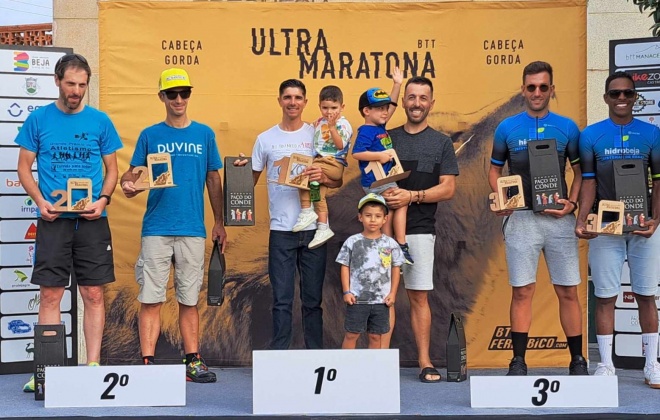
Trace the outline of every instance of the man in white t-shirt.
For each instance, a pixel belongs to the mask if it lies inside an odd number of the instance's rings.
[[[316,223],[299,232],[291,232],[301,210],[298,189],[278,184],[280,166],[275,166],[275,162],[294,153],[312,156],[313,127],[302,120],[302,113],[307,103],[305,86],[300,80],[290,79],[280,83],[278,102],[282,110],[282,121],[258,136],[252,152],[252,166],[255,186],[263,170],[266,169],[269,200],[270,225],[268,270],[273,293],[273,335],[269,349],[289,349],[292,336],[292,310],[294,297],[296,268],[299,268],[305,347],[309,349],[323,349],[322,293],[326,264],[326,244],[314,249],[308,248],[316,229]],[[317,181],[332,188],[341,187],[341,181],[333,181],[327,178],[318,167],[309,167],[306,172],[312,181]]]

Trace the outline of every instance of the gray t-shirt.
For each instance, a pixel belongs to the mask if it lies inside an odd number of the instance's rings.
[[[401,266],[405,261],[401,249],[395,240],[383,234],[378,239],[371,239],[364,237],[361,233],[349,237],[344,243],[335,261],[350,268],[350,290],[356,297],[358,303],[375,304],[383,304],[385,297],[391,292],[391,268]]]

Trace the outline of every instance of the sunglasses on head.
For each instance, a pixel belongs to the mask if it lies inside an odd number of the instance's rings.
[[[538,89],[536,88],[540,89],[540,91],[544,93],[548,91],[550,88],[550,86],[546,84],[537,85],[531,84],[526,86],[526,90],[531,93],[535,92]]]
[[[76,59],[80,61],[85,64],[88,64],[87,60],[81,55],[79,54],[66,54],[60,58],[56,64],[56,67],[60,66],[60,65],[72,60]]]
[[[189,90],[175,91],[170,90],[168,91],[164,91],[165,96],[170,100],[175,100],[179,95],[184,100],[189,98],[191,94],[191,90],[187,89]]]
[[[612,99],[618,99],[622,93],[626,99],[631,99],[635,97],[637,92],[633,89],[626,89],[624,90],[614,89],[612,90],[607,91],[607,95]]]

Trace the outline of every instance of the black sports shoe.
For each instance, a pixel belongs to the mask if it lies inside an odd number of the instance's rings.
[[[583,356],[579,355],[574,355],[569,366],[569,375],[589,375],[587,367],[587,363]]]
[[[192,360],[191,362],[186,365],[186,373],[187,381],[190,381],[200,383],[207,383],[216,382],[216,374],[209,371],[207,366],[205,362],[201,356],[198,353]]]
[[[509,369],[506,376],[527,376],[527,366],[523,357],[519,356],[515,356],[511,361],[509,365]]]

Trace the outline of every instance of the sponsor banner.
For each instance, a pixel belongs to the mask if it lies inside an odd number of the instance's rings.
[[[0,74],[0,97],[11,97],[28,98],[32,97],[39,98],[48,98],[57,99],[59,95],[59,90],[54,81],[54,76],[50,75],[46,75],[42,76],[36,75],[8,74]]]
[[[26,120],[30,113],[41,107],[49,104],[54,101],[51,99],[37,99],[15,98],[0,98],[0,121],[17,122],[23,122]]]
[[[644,357],[642,349],[642,343],[641,334],[616,334],[614,342],[614,352],[616,356],[623,357]],[[660,347],[658,354],[660,357]]]
[[[20,181],[16,172],[16,167],[14,167],[12,172],[0,172],[0,194],[24,194],[26,193]],[[8,149],[0,150],[0,161],[2,161],[2,156],[6,154]],[[17,152],[11,149],[10,155],[16,153],[15,158],[17,162],[18,157]],[[38,181],[38,176],[37,172],[33,172],[33,176],[36,181]]]
[[[635,116],[640,115],[648,115],[652,114],[654,115],[660,112],[660,90],[647,90],[638,92],[638,97],[633,106],[633,113]]]
[[[440,210],[449,214],[462,214],[461,218],[439,218],[436,228],[443,230],[442,243],[452,250],[436,250],[434,288],[429,300],[451,300],[456,308],[464,308],[470,367],[506,367],[511,354],[496,347],[507,345],[506,337],[493,337],[494,331],[509,324],[510,286],[502,278],[506,265],[500,219],[486,216],[485,198],[490,190],[483,176],[483,164],[490,156],[494,127],[506,117],[521,112],[520,86],[523,67],[540,58],[553,64],[562,100],[551,100],[551,110],[574,119],[579,126],[586,126],[586,1],[569,0],[528,2],[343,3],[181,2],[99,2],[100,102],[121,135],[125,147],[117,152],[119,167],[127,168],[141,130],[163,119],[163,106],[156,96],[158,74],[170,66],[188,70],[195,93],[191,98],[196,120],[214,128],[222,155],[251,149],[258,134],[281,122],[282,110],[276,102],[280,82],[296,77],[305,83],[308,101],[302,120],[313,121],[319,117],[318,94],[325,85],[338,85],[343,93],[344,115],[356,131],[364,119],[358,111],[358,98],[366,89],[377,87],[390,92],[394,67],[400,67],[405,79],[422,75],[432,80],[439,103],[429,114],[430,127],[458,137],[454,144],[462,174],[457,179],[459,193]],[[228,337],[230,352],[213,343],[205,351],[206,360],[213,364],[251,364],[253,347],[266,346],[271,337],[271,329],[262,329],[248,340],[233,334],[263,323],[264,315],[256,310],[270,305],[269,285],[247,282],[233,282],[224,292],[239,297],[233,309],[205,312],[199,321],[213,335]],[[113,232],[117,281],[109,286],[110,305],[132,301],[135,255],[139,254],[139,234],[144,201],[119,199],[108,209]],[[527,352],[529,366],[565,366],[567,355],[554,292],[545,266],[539,268],[530,346],[539,350]],[[227,249],[227,259],[235,262],[233,276],[258,279],[267,274],[268,224],[266,176],[255,186],[256,227],[230,231],[232,246]],[[333,224],[346,227],[346,235],[359,232],[353,221],[360,188],[357,164],[352,160],[344,174],[343,187],[333,191]],[[406,305],[402,304],[393,341],[403,364],[417,364],[417,354]],[[439,365],[445,363],[445,348],[451,306],[434,306],[431,357]],[[343,306],[339,300],[324,305],[326,337],[343,337]],[[135,321],[129,309],[129,316],[107,316],[108,343],[126,338],[117,336],[124,325]],[[135,357],[126,346],[106,346],[107,358],[128,363]],[[163,310],[164,335],[174,334],[176,307]],[[339,279],[339,266],[328,261],[325,274],[329,284]],[[399,107],[387,126],[393,128],[405,123],[405,111]],[[173,17],[196,24],[184,29],[162,25]],[[366,28],[384,28],[393,36],[364,36]],[[552,30],[552,37],[537,29],[539,19]],[[466,226],[460,220],[483,220],[482,224]],[[580,286],[581,301],[586,301],[586,282]],[[302,342],[301,330],[295,329],[293,342]],[[212,211],[206,206],[207,223],[211,224]],[[328,347],[340,347],[341,341],[328,341]],[[252,308],[251,316],[244,317],[244,308]]]
[[[24,291],[20,292],[6,292],[0,294],[0,314],[4,315],[11,314],[38,313],[40,302],[40,296],[39,291]],[[71,290],[66,289],[64,292],[60,306],[60,312],[67,312],[71,310]]]
[[[641,333],[641,328],[639,324],[639,315],[637,310],[625,309],[615,309],[615,324],[614,329],[617,333],[617,338],[619,335],[619,333]]]
[[[34,244],[0,244],[0,266],[5,267],[9,267],[32,266],[34,261]]]
[[[0,242],[4,243],[11,242],[34,242],[36,239],[37,226],[36,225],[36,220],[0,220]]]
[[[65,53],[61,51],[47,51],[12,49],[0,49],[0,72],[17,73],[48,74],[54,74],[55,66],[58,59]]]
[[[527,343],[527,350],[543,350],[566,349],[568,348],[566,341],[562,341],[556,336],[533,336],[529,335]],[[488,348],[489,351],[495,351],[499,350],[512,351],[511,328],[510,326],[497,326],[494,330]]]
[[[21,196],[5,195],[0,197],[0,219],[12,218],[13,219],[35,219],[38,208],[30,196]]]
[[[17,147],[7,147],[0,149],[0,171],[16,171],[18,163],[18,159],[19,155],[20,147],[16,146]],[[36,162],[36,158],[32,166],[33,171],[37,169]],[[16,179],[18,179],[18,175],[16,175]]]
[[[660,114],[654,114],[656,115],[636,116],[636,119],[652,124],[658,127],[660,127]]]
[[[625,44],[619,44],[614,47],[614,66],[617,67],[657,66],[660,61],[660,39],[659,41],[655,41]]]
[[[17,146],[14,141],[23,123],[22,122],[14,123],[2,122],[4,123],[0,123],[0,146]]]
[[[31,284],[30,280],[32,273],[32,267],[18,267],[16,268],[0,268],[0,290],[5,291],[34,290],[38,290],[40,286]]]
[[[3,338],[23,338],[34,337],[34,327],[38,322],[38,314],[32,315],[24,315],[4,316],[0,318],[0,336]],[[71,314],[65,313],[61,315],[61,321],[65,328],[66,335],[70,335],[72,330],[72,323]]]
[[[625,309],[637,309],[637,304],[634,293],[632,291],[631,286],[622,286],[619,294],[616,301],[615,306],[616,308]],[[655,299],[657,304],[660,308],[660,288],[657,293]]]
[[[636,69],[616,69],[619,70],[624,70],[631,75],[635,84],[635,89],[654,88],[660,88],[660,67],[654,67],[656,68]]]
[[[18,340],[4,340],[0,341],[0,363],[8,363],[25,362],[34,360],[34,346],[33,339],[22,339]],[[71,336],[66,337],[68,359],[72,357],[72,345],[73,341]]]

